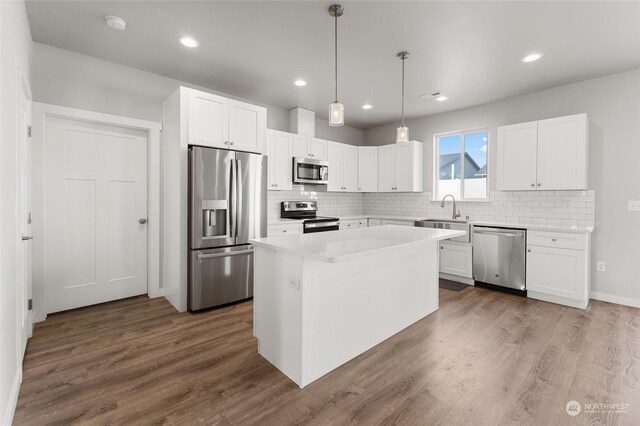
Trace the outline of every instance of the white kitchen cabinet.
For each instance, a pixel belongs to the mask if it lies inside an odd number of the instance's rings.
[[[311,138],[309,145],[309,153],[311,158],[319,160],[327,160],[327,149],[328,141],[316,138]]]
[[[303,227],[302,223],[293,223],[289,224],[272,224],[268,225],[268,236],[288,234],[292,234],[294,235],[303,233]]]
[[[590,284],[590,234],[570,234],[529,231],[528,236],[526,273],[528,297],[583,309],[587,306],[589,300]],[[576,236],[580,238],[572,238]]]
[[[380,219],[374,219],[370,218],[366,221],[368,222],[368,227],[370,227],[381,226],[382,224]]]
[[[357,178],[358,156],[358,148],[354,146],[335,142],[328,142],[329,181],[327,187],[327,191],[346,192],[357,192]]]
[[[588,118],[586,114],[578,114],[569,116],[499,127],[498,130],[496,178],[497,190],[586,190],[588,186],[587,175],[588,153]]]
[[[363,228],[368,227],[368,220],[365,218],[361,218],[363,219],[358,219],[358,226],[359,228]]]
[[[188,144],[213,147],[218,148],[228,148],[229,132],[229,99],[208,93],[190,89],[184,89],[188,91],[187,119],[188,125]]]
[[[266,108],[234,100],[229,100],[229,145],[231,149],[260,153],[264,152],[264,147],[266,128],[266,119],[267,117]]]
[[[531,190],[536,189],[537,161],[537,121],[498,127],[496,180],[498,190]]]
[[[268,190],[292,190],[292,157],[293,135],[285,132],[270,130],[266,130],[266,137],[265,152],[268,157]]]
[[[588,185],[587,174],[588,152],[588,121],[586,113],[538,121],[538,142],[537,189],[544,190],[586,190]]]
[[[359,221],[356,219],[352,219],[348,220],[340,220],[340,230],[351,229],[355,229],[359,227]]]
[[[293,134],[293,156],[295,157],[310,158],[318,160],[325,160],[328,158],[327,147],[327,141],[304,135]]]
[[[424,161],[423,146],[421,142],[413,141],[405,142],[382,146],[378,147],[378,192],[423,192],[423,165]]]
[[[266,109],[261,107],[229,99],[216,95],[192,89],[181,88],[187,92],[187,106],[185,115],[187,123],[187,136],[188,144],[260,153],[264,152],[264,148],[266,132]]]
[[[467,244],[458,244],[451,242],[440,241],[440,273],[471,279],[473,275],[472,271],[473,267],[472,254],[472,246]]]
[[[358,168],[357,166],[358,174],[358,192],[377,192],[378,186],[378,147],[362,147],[362,146],[358,148]]]

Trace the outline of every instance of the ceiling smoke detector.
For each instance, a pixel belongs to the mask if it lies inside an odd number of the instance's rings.
[[[105,17],[106,24],[111,28],[116,30],[121,31],[125,30],[126,26],[126,21],[123,19],[119,17],[111,15],[109,15]]]

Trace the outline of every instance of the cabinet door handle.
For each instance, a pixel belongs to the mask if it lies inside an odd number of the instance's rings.
[[[540,187],[541,185],[541,183],[538,183],[537,186]]]
[[[552,242],[556,242],[558,240],[556,238],[552,238]]]
[[[531,183],[531,187],[535,187],[535,184],[533,183]]]
[[[528,249],[527,252],[531,253],[532,251],[532,249]]]

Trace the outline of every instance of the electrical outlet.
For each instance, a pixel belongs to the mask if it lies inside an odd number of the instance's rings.
[[[291,277],[288,281],[289,287],[295,290],[300,290],[300,280],[298,279],[291,279]]]
[[[606,263],[603,261],[597,261],[597,271],[600,272],[605,272],[606,270]]]
[[[628,203],[628,210],[631,211],[640,211],[640,200],[629,200]]]

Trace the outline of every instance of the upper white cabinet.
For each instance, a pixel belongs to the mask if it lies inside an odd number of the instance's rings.
[[[261,107],[233,100],[229,100],[229,141],[232,148],[238,150],[253,152],[263,152],[266,128],[266,109]]]
[[[334,142],[328,142],[327,146],[329,167],[329,182],[327,186],[327,191],[350,192],[356,192],[358,180],[358,147],[350,145]]]
[[[377,192],[378,188],[378,147],[358,147],[358,192]]]
[[[423,192],[423,165],[424,161],[423,152],[423,143],[415,141],[411,141],[382,146],[378,147],[378,192]]]
[[[294,134],[293,149],[293,156],[296,157],[311,158],[319,160],[326,160],[328,155],[327,152],[327,141],[304,135],[300,135]]]
[[[569,116],[499,127],[498,132],[497,157],[497,190],[586,190],[588,185],[587,175],[588,153],[588,118],[586,114],[579,114]]]
[[[186,117],[188,133],[187,138],[189,144],[262,153],[264,149],[264,143],[266,131],[266,109],[261,107],[229,99],[216,95],[191,89],[182,88],[188,92],[187,100]]]
[[[497,162],[497,188],[500,190],[524,190],[536,188],[537,162],[537,121],[506,126],[498,127]]]
[[[185,89],[188,93],[187,119],[188,125],[188,144],[227,148],[229,131],[228,127],[229,121],[229,99],[208,93],[189,89]]]
[[[537,187],[542,190],[562,190],[579,189],[586,190],[588,185],[587,171],[588,157],[588,119],[586,113],[538,121],[538,154]]]
[[[265,152],[268,157],[268,190],[292,190],[292,163],[293,135],[285,132],[270,130],[266,130],[266,141]]]

